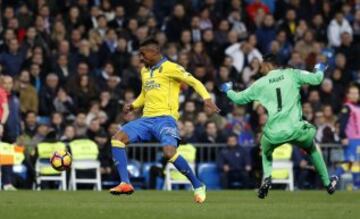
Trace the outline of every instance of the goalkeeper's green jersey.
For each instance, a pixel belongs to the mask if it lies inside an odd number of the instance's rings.
[[[238,104],[245,104],[254,101],[260,102],[266,109],[268,113],[268,119],[263,134],[274,144],[286,142],[298,137],[297,135],[299,129],[303,128],[305,122],[302,118],[302,108],[300,98],[300,89],[303,84],[318,85],[322,82],[324,76],[322,71],[319,71],[312,73],[302,70],[287,68],[289,69],[278,69],[270,71],[267,75],[259,79],[244,91],[238,92],[231,90],[227,91],[227,96],[234,102]]]

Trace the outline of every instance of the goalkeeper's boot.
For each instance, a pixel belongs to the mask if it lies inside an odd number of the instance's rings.
[[[260,187],[258,191],[258,196],[260,199],[264,199],[267,195],[269,190],[271,187],[271,176],[266,178],[265,178],[263,183]]]
[[[194,201],[197,203],[201,204],[201,203],[205,202],[206,198],[206,186],[204,185],[198,188],[194,189]]]
[[[132,185],[128,183],[121,182],[119,185],[110,189],[110,193],[114,195],[118,195],[125,194],[129,195],[133,193],[135,191]]]
[[[338,183],[339,179],[337,176],[332,176],[330,179],[330,183],[327,187],[327,190],[328,194],[332,195],[335,192],[337,183]]]

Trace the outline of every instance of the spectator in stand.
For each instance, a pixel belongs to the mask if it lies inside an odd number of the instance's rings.
[[[225,137],[223,133],[217,129],[215,122],[207,122],[205,125],[205,133],[201,136],[200,141],[200,142],[207,143],[223,143],[226,141]]]
[[[230,135],[227,139],[227,148],[224,148],[220,153],[217,162],[218,169],[220,170],[221,174],[222,188],[227,189],[241,188],[245,188],[245,189],[249,188],[249,173],[251,170],[251,163],[247,151],[242,147],[237,144],[237,135]]]
[[[110,76],[114,76],[116,74],[115,71],[114,65],[109,61],[107,63],[106,61],[104,65],[97,74],[96,80],[97,84],[97,87],[101,90],[102,90],[106,89],[107,85],[107,80],[108,80]]]
[[[297,15],[295,10],[291,8],[289,8],[286,12],[285,18],[284,18],[281,20],[280,29],[286,32],[288,38],[290,39],[291,43],[295,42],[293,41],[295,33],[296,27],[298,26]]]
[[[119,104],[115,99],[111,98],[111,95],[109,91],[104,90],[104,91],[101,92],[100,97],[100,109],[104,112],[105,112],[109,122],[115,120],[116,116],[118,113],[120,108]]]
[[[197,42],[193,44],[193,49],[190,53],[190,68],[194,70],[195,66],[207,66],[207,70],[210,70],[211,68],[211,63],[209,55],[206,52],[204,48],[204,44],[201,42]]]
[[[345,32],[347,32],[352,35],[352,29],[349,23],[344,17],[343,13],[339,11],[335,14],[335,18],[331,20],[331,21],[328,28],[328,37],[330,46],[335,47],[339,47],[341,44],[341,34]]]
[[[262,54],[266,54],[268,53],[270,48],[270,44],[276,37],[276,30],[274,18],[271,14],[267,14],[269,15],[266,15],[262,24],[261,27],[256,30],[256,35],[259,45],[259,49]]]
[[[181,136],[184,140],[184,142],[191,143],[195,143],[199,142],[198,138],[195,134],[195,127],[193,121],[194,120],[185,120],[184,123],[183,128],[184,132],[183,136]]]
[[[293,51],[295,52],[292,52],[291,57],[288,63],[288,65],[292,67],[293,68],[299,69],[303,69],[303,71],[306,67],[305,62],[301,57],[300,53],[297,52],[297,51]]]
[[[57,112],[56,112],[51,115],[51,128],[55,138],[58,139],[60,139],[64,132],[64,126],[63,115],[61,113]]]
[[[19,76],[18,81],[15,81],[15,85],[14,90],[19,93],[20,107],[21,113],[24,114],[30,111],[37,113],[38,109],[39,102],[37,93],[35,87],[31,85],[31,80],[29,71],[25,70],[22,70]]]
[[[309,56],[309,54],[314,52],[314,37],[312,32],[308,30],[308,31],[305,32],[303,37],[302,40],[298,41],[296,44],[294,49],[298,52],[299,52],[301,57],[303,60],[307,60]]]
[[[110,60],[112,55],[115,53],[117,45],[117,35],[114,29],[108,29],[106,32],[106,36],[102,45],[101,45],[99,53],[99,57],[101,57],[100,61],[101,59],[100,65],[103,65],[106,60]]]
[[[56,64],[54,68],[54,73],[59,77],[60,83],[61,84],[65,84],[65,81],[66,83],[68,76],[69,78],[72,73],[72,72],[69,66],[68,61],[68,57],[65,55],[60,55],[57,59],[57,60]]]
[[[35,135],[38,124],[37,123],[37,114],[34,112],[30,111],[26,113],[24,123],[24,129],[23,134],[24,134],[31,138]]]
[[[124,28],[126,20],[125,13],[126,15],[124,7],[121,5],[117,5],[115,8],[115,15],[114,19],[110,20],[109,25],[109,27],[113,28],[117,31],[121,31],[123,27]],[[94,17],[95,17],[100,14],[100,12],[97,7],[93,7],[95,11],[94,13]],[[96,20],[97,19],[93,20],[96,21]]]
[[[310,102],[304,102],[302,105],[302,112],[304,120],[305,120],[311,123],[313,121],[314,117],[314,113],[313,108]]]
[[[137,73],[139,72],[141,67],[142,67],[142,63],[141,63],[138,55],[136,54],[135,54],[131,56],[129,66],[125,69],[124,69],[122,73],[122,77],[120,78],[112,77],[108,79],[110,80],[114,80],[114,82],[118,81],[117,83],[113,84],[114,85],[110,87],[108,83],[108,88],[113,87],[111,88],[115,90],[120,88],[118,86],[121,80],[121,86],[125,88],[134,90],[136,94],[139,94],[141,90],[141,82],[140,75]],[[120,91],[117,91],[113,94],[118,96]],[[115,98],[120,100],[120,97]],[[119,79],[120,81],[117,80]]]
[[[189,21],[187,16],[186,15],[185,9],[183,5],[179,4],[178,4],[174,6],[172,15],[166,23],[165,25],[165,29],[166,35],[169,41],[171,42],[178,41],[179,39],[179,33],[180,33],[184,30],[189,28]]]
[[[73,99],[67,93],[64,88],[59,88],[57,95],[53,102],[56,112],[59,112],[63,114],[66,120],[74,120],[75,116],[76,109],[76,105]]]
[[[78,78],[78,79],[76,86],[69,90],[70,95],[72,96],[77,104],[78,110],[85,110],[89,108],[90,107],[90,103],[93,99],[94,101],[98,95],[98,91],[92,78],[91,78],[87,75],[83,75]]]
[[[337,53],[335,57],[335,68],[338,68],[342,72],[341,76],[341,80],[346,84],[348,84],[353,80],[353,76],[351,71],[347,68],[347,60],[344,54],[341,53]]]
[[[71,125],[67,125],[64,130],[64,132],[60,138],[58,139],[61,141],[68,144],[69,143],[73,140],[74,140],[76,136],[76,132],[75,127]]]
[[[252,3],[251,3],[247,6],[246,11],[247,12],[249,16],[252,21],[255,21],[255,18],[259,10],[261,10],[266,13],[266,14],[270,12],[268,6],[261,2],[261,0],[252,0]]]
[[[332,107],[330,106],[332,105],[324,105],[322,110],[324,115],[325,123],[329,125],[334,131],[335,129],[335,125],[337,121],[337,117],[338,116],[334,115],[334,111]]]
[[[95,139],[94,139],[97,144],[99,149],[99,153],[98,158],[100,162],[100,168],[101,176],[103,180],[115,180],[116,175],[114,174],[115,170],[112,159],[111,146],[109,142],[108,136],[106,132],[103,130],[95,135]]]
[[[89,139],[94,140],[96,135],[103,131],[103,129],[100,125],[100,119],[98,118],[93,118],[90,123],[87,131],[86,135]]]
[[[327,124],[325,120],[324,113],[320,111],[319,111],[315,113],[315,124],[317,128],[317,130],[315,138],[317,142],[324,143],[330,143],[335,142],[335,137],[334,132],[335,130]]]
[[[124,69],[128,68],[130,63],[131,55],[128,50],[128,43],[125,37],[119,37],[118,40],[116,50],[114,53],[114,54],[111,59],[112,63],[114,63],[114,66],[117,73],[122,77]]]
[[[85,39],[84,39],[79,42],[79,46],[78,51],[75,52],[75,59],[74,63],[71,64],[73,65],[77,65],[82,62],[88,63],[90,71],[91,70],[92,71],[96,69],[99,65],[99,54],[97,50],[96,52],[97,47],[96,49],[91,47],[92,46],[90,41]],[[69,66],[71,67],[71,71],[73,74],[73,66]]]
[[[181,120],[187,120],[194,121],[196,117],[197,112],[196,110],[196,106],[194,101],[189,101],[185,102],[184,110],[181,117]]]
[[[231,31],[234,31],[237,35],[239,39],[244,39],[246,38],[248,34],[247,32],[247,28],[243,21],[242,22],[241,17],[242,17],[240,11],[236,10],[233,10],[228,17],[228,21],[229,21],[231,25],[232,23],[232,27]]]
[[[45,84],[41,89],[39,95],[39,115],[42,116],[46,117],[50,117],[51,113],[55,111],[55,108],[53,102],[56,97],[59,86],[59,79],[57,75],[53,73],[51,73],[47,75]]]
[[[324,22],[324,18],[320,15],[322,14],[317,14],[313,17],[312,24],[312,25],[314,33],[314,37],[316,41],[325,42],[327,42],[327,34],[326,25]]]
[[[76,137],[84,138],[86,135],[88,127],[87,128],[86,119],[86,114],[82,112],[79,112],[76,116],[76,118],[73,125],[74,125],[76,132]]]
[[[231,57],[234,61],[233,65],[239,73],[240,72],[241,72],[245,66],[246,66],[251,62],[253,58],[257,58],[262,61],[262,56],[260,52],[255,48],[247,41],[246,41],[242,43],[236,43],[230,46],[225,50],[225,54]]]
[[[25,53],[20,48],[19,43],[17,39],[13,39],[9,41],[8,47],[8,51],[4,52],[0,55],[0,62],[4,67],[6,70],[7,74],[13,77],[18,75],[25,60]]]
[[[360,49],[359,44],[357,44],[353,43],[353,38],[351,34],[347,32],[345,32],[341,34],[340,39],[341,37],[341,42],[340,46],[336,49],[336,53],[339,53],[344,54],[344,55],[346,59],[346,68],[350,69],[351,70],[359,70],[360,68],[360,64],[356,61],[360,54]]]
[[[324,80],[321,85],[320,96],[322,105],[331,105],[336,112],[340,111],[342,99],[341,100],[339,96],[335,96],[333,90],[333,84],[331,80],[329,79],[324,79]]]

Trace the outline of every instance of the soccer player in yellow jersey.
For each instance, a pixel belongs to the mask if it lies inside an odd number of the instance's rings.
[[[213,112],[219,112],[218,108],[211,99],[209,94],[203,84],[195,78],[181,66],[168,60],[161,55],[159,46],[157,42],[153,40],[148,40],[141,44],[139,51],[141,60],[146,65],[141,69],[142,87],[142,91],[135,101],[130,104],[124,106],[123,111],[126,113],[135,109],[143,107],[143,117],[139,119],[132,121],[123,126],[113,137],[111,141],[113,157],[121,179],[121,183],[109,191],[113,194],[132,194],[134,190],[130,183],[127,170],[127,158],[125,149],[125,145],[131,143],[149,141],[154,138],[158,140],[163,147],[164,157],[174,164],[177,169],[189,179],[193,186],[194,190],[194,198],[196,203],[203,203],[206,198],[206,186],[200,182],[184,158],[176,152],[176,148],[180,139],[178,132],[176,121],[179,116],[178,112],[180,87],[181,83],[185,83],[189,85],[203,98],[205,106]]]

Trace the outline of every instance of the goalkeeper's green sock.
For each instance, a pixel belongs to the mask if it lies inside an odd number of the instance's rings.
[[[263,174],[264,178],[270,177],[272,173],[272,156],[270,155],[271,156],[266,156],[265,153],[262,153],[262,158]]]
[[[326,165],[321,154],[317,149],[317,148],[314,144],[308,152],[311,158],[311,160],[316,170],[320,176],[324,186],[327,187],[330,183],[330,181]]]

